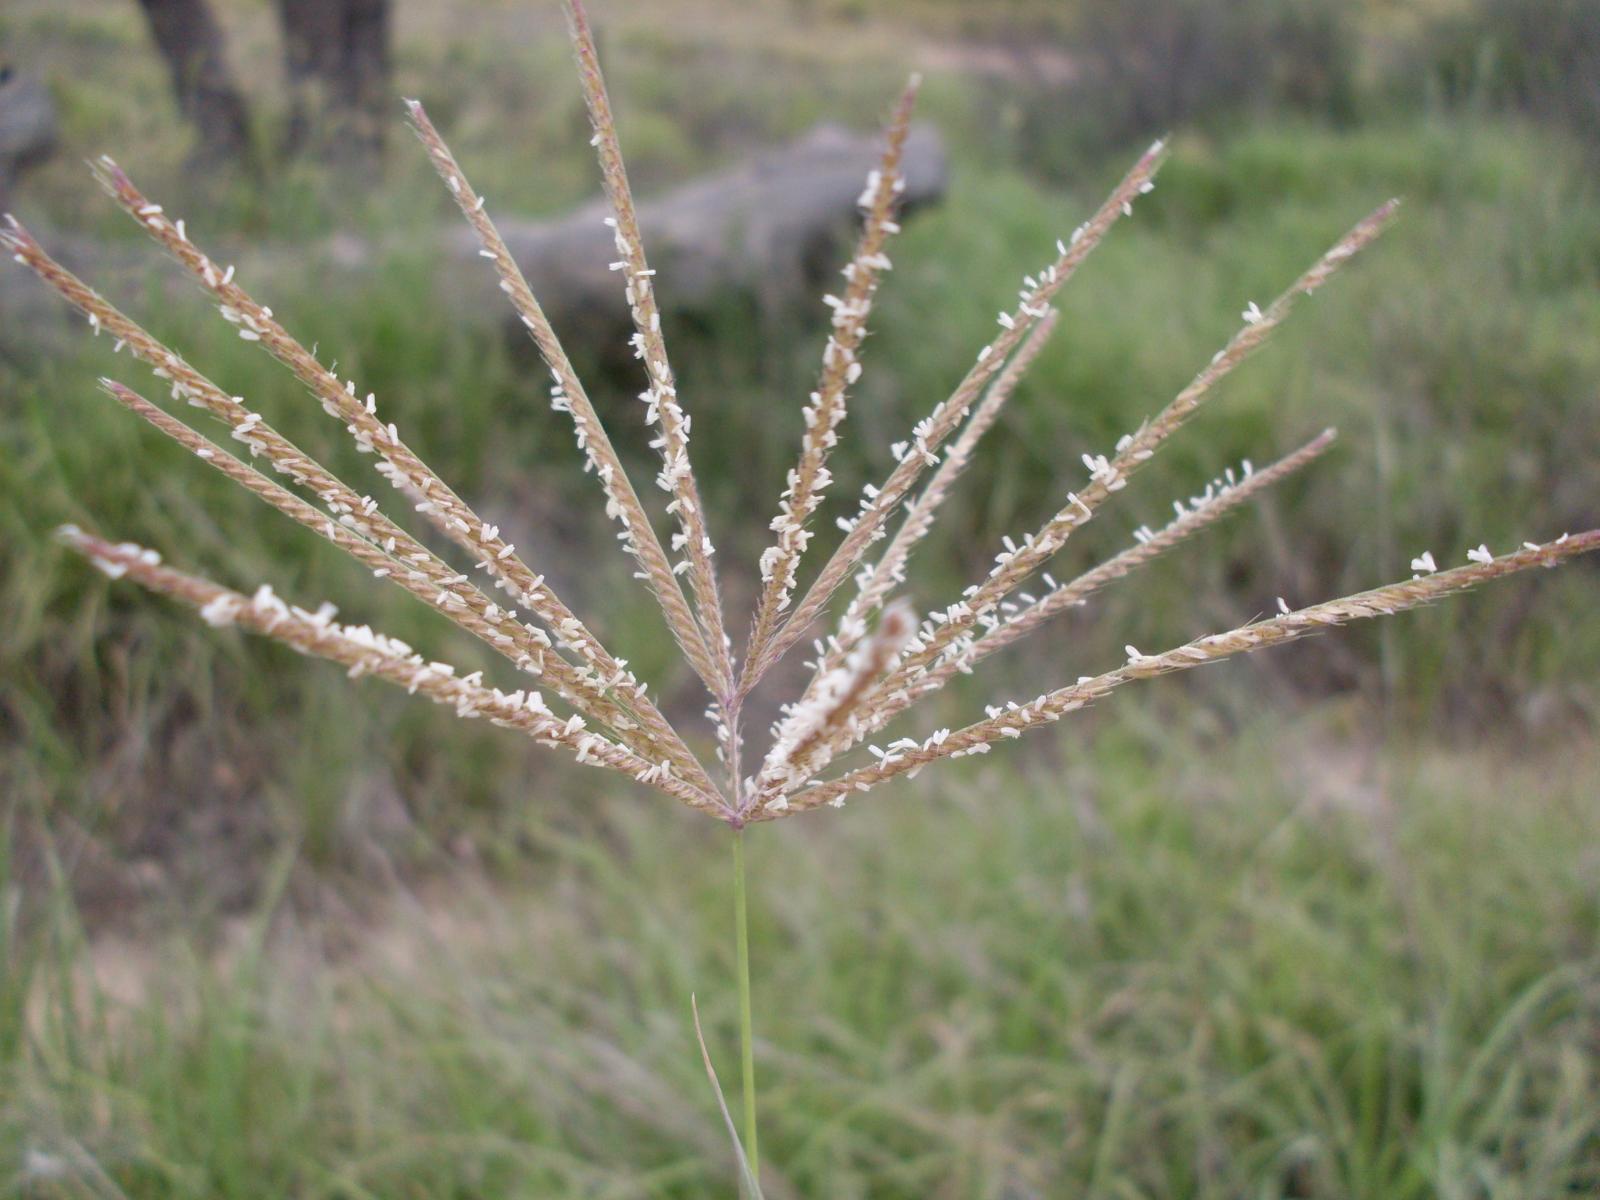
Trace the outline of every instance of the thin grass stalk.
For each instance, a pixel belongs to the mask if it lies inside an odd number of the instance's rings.
[[[783,809],[764,808],[751,815],[752,820],[775,819],[829,804],[842,804],[847,796],[941,761],[988,752],[997,742],[1018,737],[1095,702],[1125,683],[1190,669],[1309,636],[1357,620],[1392,615],[1511,574],[1537,567],[1553,567],[1578,555],[1600,549],[1600,528],[1541,544],[1527,543],[1517,551],[1496,558],[1476,550],[1468,565],[1355,594],[1198,639],[1155,655],[1144,655],[1131,646],[1124,666],[1041,695],[1030,702],[990,706],[988,718],[955,731],[939,730],[922,741],[907,738],[875,753],[876,762],[797,793]]]
[[[646,422],[659,426],[659,436],[652,441],[664,461],[657,483],[673,497],[667,508],[680,524],[672,546],[686,555],[676,569],[686,571],[696,603],[696,611],[709,651],[716,663],[718,683],[712,693],[726,705],[735,690],[734,670],[712,559],[715,553],[688,453],[690,419],[682,409],[661,331],[661,320],[653,289],[654,272],[648,265],[612,111],[583,0],[568,0],[568,12],[581,87],[590,119],[605,190],[613,211],[612,225],[619,258],[612,266],[626,275],[626,293],[635,326],[634,348],[643,362],[650,386],[640,398],[646,405]]]
[[[730,1112],[708,1048],[699,1014],[697,998],[691,991],[691,1017],[703,1067],[732,1146],[739,1171],[742,1200],[763,1200],[762,1190],[739,1136],[738,1129]]]
[[[882,536],[882,525],[898,508],[925,468],[937,463],[936,450],[958,426],[980,394],[1035,323],[1043,318],[1052,299],[1120,216],[1131,212],[1134,200],[1152,186],[1152,178],[1164,157],[1165,143],[1156,142],[1144,153],[1092,218],[1074,232],[1069,241],[1057,242],[1057,258],[1042,271],[1040,279],[1027,278],[1018,309],[1000,314],[1001,335],[979,351],[977,361],[951,395],[913,429],[911,439],[892,448],[898,463],[881,487],[868,487],[857,516],[839,522],[847,533],[804,596],[759,658],[747,661],[740,688],[747,692],[810,626],[871,545]]]
[[[1177,396],[1154,418],[1119,441],[1112,457],[1083,455],[1091,480],[1082,491],[1069,493],[1067,503],[1019,547],[1007,540],[987,578],[965,590],[962,598],[924,622],[923,629],[909,647],[904,660],[883,687],[886,694],[902,686],[913,674],[924,670],[942,654],[958,653],[978,621],[1059,551],[1077,529],[1092,519],[1099,507],[1125,484],[1212,394],[1219,383],[1255,351],[1288,316],[1298,298],[1314,293],[1344,264],[1378,236],[1393,218],[1399,202],[1390,200],[1358,223],[1264,311],[1252,304],[1245,310],[1243,326]]]
[[[541,744],[572,750],[578,762],[618,770],[695,808],[724,815],[726,806],[673,776],[670,772],[585,728],[582,717],[558,718],[545,708],[537,692],[503,692],[480,685],[475,674],[457,678],[449,665],[425,660],[404,643],[362,626],[344,626],[334,622],[332,605],[311,611],[287,605],[266,585],[251,597],[161,565],[160,554],[132,543],[114,544],[71,525],[58,531],[62,541],[112,578],[129,578],[147,588],[193,606],[212,626],[234,625],[267,636],[303,654],[325,658],[346,667],[351,676],[373,675],[452,708],[462,718],[479,718],[523,732]]]
[[[888,238],[900,228],[893,218],[906,182],[900,166],[920,79],[914,75],[899,99],[889,123],[883,154],[859,200],[865,214],[856,249],[843,271],[847,284],[842,297],[824,296],[832,314],[820,380],[803,413],[804,430],[799,461],[788,475],[777,516],[770,522],[778,540],[762,554],[759,565],[762,587],[746,651],[746,659],[760,659],[791,599],[799,564],[813,535],[807,527],[832,479],[826,463],[847,413],[847,390],[863,372],[859,354],[880,276],[892,265],[884,251]]]
[[[744,838],[744,829],[740,826],[732,831],[733,877],[737,984],[739,1001],[743,1124],[744,1128],[744,1148],[752,1176],[759,1183],[758,1108],[755,1074],[748,924],[748,912]]]
[[[719,670],[669,562],[668,557],[588,395],[554,329],[505,242],[485,210],[485,200],[473,187],[419,101],[406,102],[413,127],[433,164],[477,236],[482,254],[491,261],[505,293],[552,375],[552,409],[570,415],[585,462],[599,480],[607,498],[607,512],[620,526],[623,546],[639,565],[639,574],[655,596],[671,632],[691,666],[714,694],[719,684]]]

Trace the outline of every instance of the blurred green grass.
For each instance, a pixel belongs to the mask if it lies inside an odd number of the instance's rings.
[[[1220,741],[1130,721],[1029,770],[990,761],[841,813],[762,829],[751,839],[758,1046],[769,1197],[1156,1196],[1387,1200],[1588,1195],[1600,1184],[1600,1078],[1592,1039],[1600,1011],[1592,751],[1513,764],[1494,751],[1365,755],[1337,724],[1265,719]],[[524,809],[531,859],[511,885],[464,866],[415,889],[391,883],[361,912],[270,886],[261,914],[230,929],[219,957],[183,931],[140,942],[103,940],[88,957],[70,910],[54,913],[52,940],[13,957],[0,989],[0,1041],[29,1047],[0,1070],[0,1163],[29,1164],[37,1195],[100,1195],[70,1185],[93,1161],[126,1197],[731,1196],[731,1152],[699,1064],[687,1004],[695,993],[725,1082],[737,1074],[726,843],[676,812],[627,799],[593,804],[585,831]]]

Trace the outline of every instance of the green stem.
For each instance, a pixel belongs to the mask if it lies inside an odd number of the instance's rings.
[[[757,1097],[755,1085],[746,890],[746,875],[744,857],[744,830],[738,829],[733,836],[734,892],[737,970],[740,1008],[740,1029],[742,1072],[743,1114],[745,1150],[752,1176],[759,1180],[759,1157],[757,1137]]]

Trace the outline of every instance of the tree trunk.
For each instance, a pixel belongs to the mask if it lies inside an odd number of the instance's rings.
[[[155,42],[167,64],[180,111],[195,125],[199,136],[198,156],[203,162],[248,161],[250,145],[248,107],[227,63],[223,35],[206,0],[140,0]]]
[[[276,0],[284,42],[285,69],[290,89],[290,105],[284,150],[292,155],[309,149],[337,165],[371,166],[381,155],[390,114],[390,0]]]

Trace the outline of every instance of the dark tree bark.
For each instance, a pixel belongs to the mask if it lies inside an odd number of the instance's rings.
[[[250,148],[248,108],[228,66],[222,32],[206,0],[140,0],[155,42],[167,64],[180,110],[196,127],[199,135],[199,157],[206,162],[248,161]]]
[[[15,71],[9,64],[0,63],[0,211],[9,210],[11,189],[23,173],[49,156],[55,148],[58,137],[58,122],[55,108],[48,89],[38,78]]]
[[[310,148],[329,160],[345,165],[371,166],[381,155],[390,114],[390,0],[276,0],[284,40],[285,70],[290,89],[290,105],[284,149],[291,154]]]

